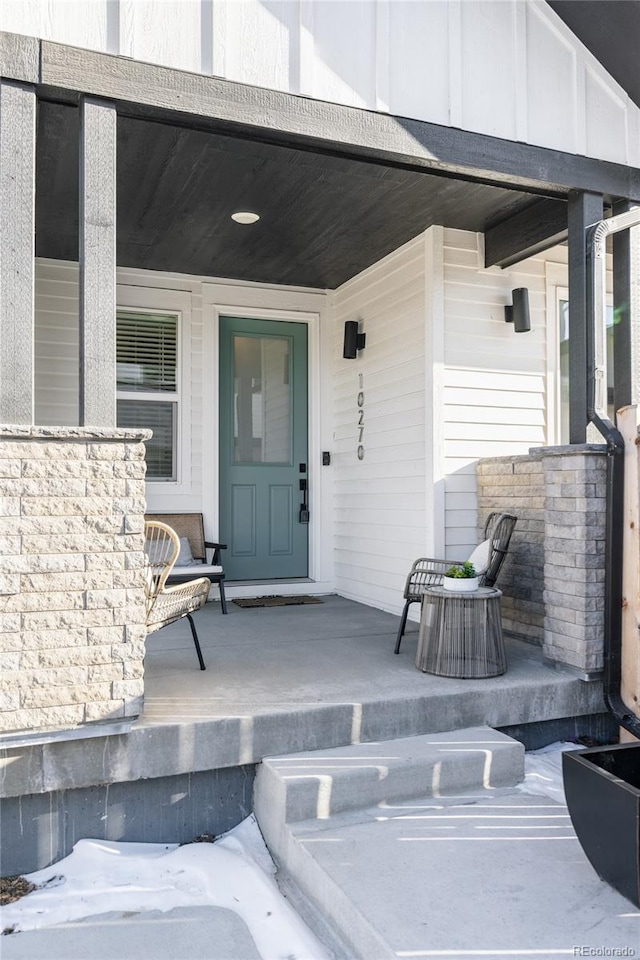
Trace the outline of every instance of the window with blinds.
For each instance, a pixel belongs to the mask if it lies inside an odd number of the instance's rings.
[[[117,426],[131,428],[145,428],[153,431],[152,439],[147,443],[147,481],[175,481],[177,477],[177,438],[179,395],[178,388],[178,316],[167,314],[117,311]]]

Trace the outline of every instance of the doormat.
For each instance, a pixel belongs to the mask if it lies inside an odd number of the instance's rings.
[[[318,597],[307,595],[294,595],[292,596],[269,596],[241,599],[235,599],[231,602],[243,608],[270,607],[294,605],[313,604],[323,603],[324,601]]]

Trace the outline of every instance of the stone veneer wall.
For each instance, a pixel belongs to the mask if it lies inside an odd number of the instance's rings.
[[[143,662],[146,632],[145,621],[143,558],[145,495],[145,446],[149,432],[77,428],[4,427],[0,429],[0,734],[71,730],[88,723],[107,722],[131,720],[140,713],[143,701]]]
[[[547,658],[575,666],[586,673],[600,672],[603,666],[605,582],[606,448],[597,444],[573,447],[549,448],[544,455],[545,483],[545,624],[544,651]]]
[[[510,513],[518,518],[500,575],[498,586],[503,590],[502,609],[504,629],[513,635],[531,642],[542,644],[544,636],[544,560],[545,508],[544,472],[541,454],[524,456],[488,458],[478,461],[477,474],[479,524],[481,535],[487,518],[491,512]]]
[[[516,514],[518,521],[498,585],[503,591],[503,621],[505,629],[516,636],[541,643],[548,659],[573,666],[586,675],[598,673],[603,667],[604,602],[604,555],[606,488],[606,451],[604,446],[590,444],[533,449],[528,456],[495,458],[479,461],[477,470],[479,522],[492,510]]]

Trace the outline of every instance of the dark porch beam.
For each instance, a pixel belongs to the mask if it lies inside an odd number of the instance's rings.
[[[531,205],[491,227],[485,231],[485,267],[498,266],[505,268],[547,249],[565,240],[568,232],[567,217],[567,204],[563,201],[548,199],[535,200]]]
[[[603,199],[601,195],[590,193],[570,192],[568,203],[569,275],[568,280],[569,302],[569,439],[571,444],[585,443],[588,419],[587,408],[587,372],[588,350],[587,306],[587,252],[586,233],[587,227],[603,219]]]
[[[41,41],[40,95],[76,102],[79,92],[118,101],[118,113],[265,140],[311,150],[445,174],[550,195],[564,196],[572,189],[640,200],[640,170],[629,166],[566,153],[430,123],[382,114],[162,67],[112,55]]]
[[[34,86],[0,80],[0,423],[30,425],[34,423],[34,289],[36,95]]]
[[[80,159],[80,208],[79,226],[80,280],[80,426],[114,427],[116,423],[115,381],[116,357],[116,112],[113,104],[86,97],[81,102]]]

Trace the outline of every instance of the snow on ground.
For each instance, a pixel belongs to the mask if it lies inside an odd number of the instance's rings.
[[[525,753],[525,780],[516,788],[520,791],[530,794],[545,796],[565,804],[565,799],[562,772],[562,753],[567,750],[576,750],[581,749],[578,744],[569,742],[556,742],[538,750]]]
[[[247,925],[263,960],[328,960],[330,955],[281,894],[274,879],[275,869],[254,817],[249,817],[214,843],[170,844],[125,843],[93,840],[79,840],[70,855],[52,866],[27,876],[39,889],[0,910],[0,927],[22,931],[59,924],[105,913],[118,912],[167,911],[176,907],[206,905],[229,908],[237,913]],[[529,793],[546,796],[564,804],[561,758],[563,750],[579,748],[574,743],[556,743],[525,755],[525,781],[516,789]]]
[[[166,911],[183,906],[218,906],[234,910],[247,925],[263,960],[328,960],[329,954],[281,894],[274,879],[275,869],[254,817],[249,817],[214,843],[161,844],[79,840],[70,855],[48,868],[32,873],[27,878],[40,888],[0,910],[0,928],[24,931],[112,912]]]

